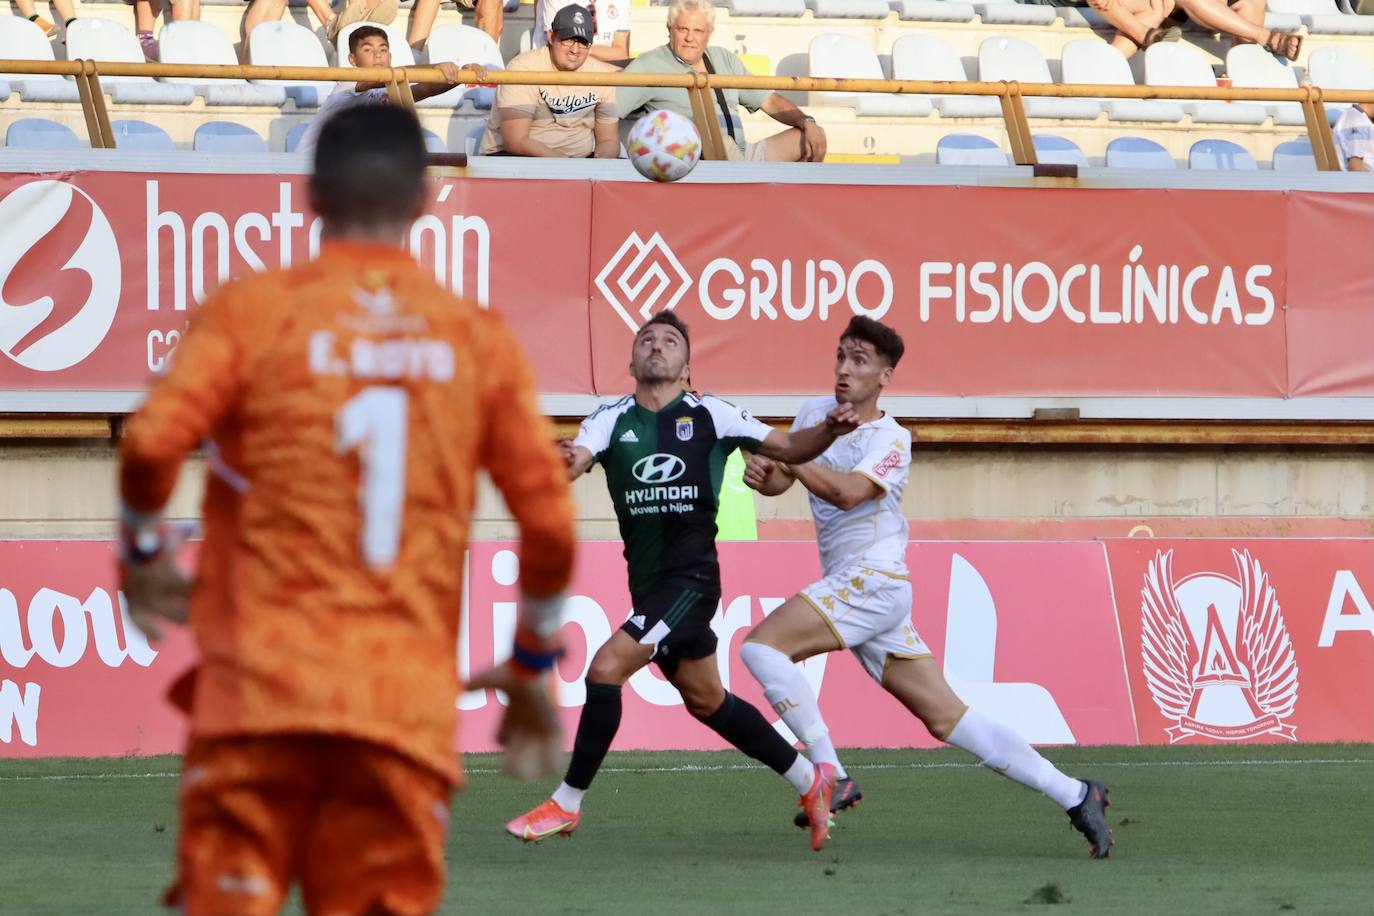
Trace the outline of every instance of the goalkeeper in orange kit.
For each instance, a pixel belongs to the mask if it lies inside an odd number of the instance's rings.
[[[122,500],[121,579],[134,622],[155,637],[160,618],[189,621],[200,654],[198,665],[172,689],[191,720],[181,787],[177,877],[166,901],[193,915],[277,913],[292,881],[299,881],[307,910],[333,914],[429,914],[441,901],[450,790],[462,780],[454,749],[463,558],[479,469],[487,469],[520,525],[524,593],[511,663],[473,680],[469,687],[501,687],[511,695],[502,733],[511,761],[532,772],[549,770],[559,745],[556,721],[541,677],[557,660],[561,594],[569,579],[573,553],[573,505],[551,428],[537,409],[532,373],[512,336],[495,315],[455,299],[424,273],[398,243],[423,208],[425,151],[418,122],[401,107],[375,106],[339,113],[322,130],[309,187],[312,205],[325,221],[321,257],[309,265],[251,276],[228,285],[199,310],[170,370],[126,427],[119,470]],[[212,442],[203,512],[205,539],[190,600],[160,516],[186,454],[207,438]]]

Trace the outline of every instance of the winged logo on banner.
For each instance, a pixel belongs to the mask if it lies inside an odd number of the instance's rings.
[[[1294,649],[1283,620],[1279,601],[1266,573],[1248,551],[1232,551],[1239,577],[1235,579],[1212,571],[1176,580],[1173,573],[1173,550],[1157,554],[1147,569],[1142,594],[1142,670],[1153,699],[1162,715],[1176,724],[1166,729],[1172,743],[1194,734],[1220,740],[1241,740],[1271,733],[1294,741],[1296,728],[1282,723],[1296,708],[1299,674]]]

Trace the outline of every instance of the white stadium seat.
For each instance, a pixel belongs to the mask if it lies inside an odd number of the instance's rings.
[[[1062,82],[1066,84],[1136,85],[1128,62],[1115,47],[1100,38],[1082,38],[1068,42],[1061,51]],[[1102,99],[1110,120],[1174,123],[1181,121],[1184,113],[1182,104],[1173,101],[1144,99]]]
[[[894,79],[961,82],[969,79],[961,59],[949,44],[932,35],[914,34],[900,37],[892,46],[892,66]],[[1000,102],[991,96],[930,96],[931,102],[943,118],[1001,117]]]
[[[1216,78],[1209,63],[1197,48],[1185,42],[1160,42],[1146,48],[1144,62],[1145,83],[1151,86],[1180,86],[1217,87]],[[1261,124],[1267,119],[1267,113],[1263,105],[1243,102],[1203,101],[1184,103],[1184,110],[1190,114],[1195,122],[1237,124]]]
[[[1163,146],[1154,141],[1144,138],[1132,136],[1114,138],[1106,147],[1106,165],[1110,168],[1155,169],[1177,169],[1177,163]]]
[[[236,65],[240,62],[227,36],[212,24],[194,20],[182,20],[166,24],[159,33],[162,63]],[[281,106],[286,98],[286,91],[280,86],[255,86],[242,79],[191,77],[167,78],[166,82],[192,86],[211,105],[254,105]]]
[[[824,78],[884,79],[885,75],[877,56],[870,46],[857,37],[827,33],[815,37],[809,45],[810,76]],[[932,111],[931,101],[926,96],[841,92],[817,92],[810,95],[814,104],[854,106],[859,115],[895,115],[926,116]]]
[[[888,0],[806,0],[807,7],[812,10],[817,18],[842,18],[885,19],[890,9]]]
[[[1053,83],[1047,63],[1039,50],[1024,40],[1002,36],[985,39],[979,46],[979,78],[984,81],[1014,80],[1023,83]],[[1028,117],[1064,119],[1095,119],[1103,108],[1100,102],[1090,99],[1046,98],[1024,98],[1025,110]]]
[[[1189,165],[1192,170],[1232,170],[1255,171],[1258,166],[1251,154],[1239,145],[1231,141],[1220,139],[1206,139],[1195,142],[1189,151]]]
[[[1310,141],[1305,138],[1299,138],[1278,144],[1273,151],[1272,161],[1273,171],[1292,172],[1317,172],[1317,166]]]
[[[1271,13],[1297,15],[1310,32],[1317,33],[1355,35],[1374,35],[1374,16],[1353,15],[1341,12],[1333,0],[1268,0],[1267,7]]]
[[[1001,0],[1001,2],[981,3],[974,3],[975,9],[985,24],[1035,25],[1047,26],[1052,25],[1059,16],[1055,7],[1018,3],[1013,0]]]
[[[261,23],[254,28],[249,43],[249,63],[260,66],[294,66],[329,67],[327,54],[318,37],[307,28],[287,21]],[[319,106],[334,88],[333,81],[254,81],[253,85],[282,87],[298,108]]]
[[[982,166],[1006,166],[1010,164],[1008,157],[993,141],[980,136],[957,134],[943,136],[937,143],[936,162],[941,165]]]
[[[1374,64],[1364,56],[1350,48],[1338,46],[1330,46],[1313,50],[1307,61],[1307,76],[1311,83],[1322,88],[1332,89],[1374,90]]]
[[[39,26],[19,16],[0,16],[0,59],[12,59],[30,61],[55,61],[52,45]],[[17,90],[24,101],[73,102],[80,100],[75,81],[68,77],[48,74],[0,74],[8,82]]]
[[[731,16],[744,17],[782,17],[799,18],[806,12],[805,0],[729,0]]]
[[[443,25],[435,28],[429,37],[426,48],[427,61],[431,63],[446,61],[458,64],[479,63],[490,69],[504,69],[504,61],[497,43],[485,32],[467,25]],[[495,89],[472,86],[459,86],[440,95],[424,100],[418,104],[428,107],[457,107],[466,98],[479,108],[490,109],[494,103]]]
[[[85,59],[131,63],[145,63],[145,57],[141,46],[134,33],[120,23],[105,19],[81,16],[66,31],[67,54],[69,59]],[[138,104],[189,104],[195,99],[195,92],[191,86],[158,82],[147,76],[115,76],[101,74],[100,80],[102,87],[109,90],[114,102]]]
[[[955,0],[889,0],[890,6],[902,21],[933,21],[970,22],[977,15],[972,4]]]
[[[1089,165],[1086,155],[1079,146],[1064,138],[1052,135],[1033,135],[1033,143],[1038,161],[1043,164],[1074,165],[1086,169]]]
[[[1295,72],[1287,60],[1281,60],[1255,44],[1233,45],[1226,55],[1226,71],[1235,88],[1259,88],[1298,89],[1298,80]],[[1301,125],[1306,123],[1300,102],[1280,102],[1276,103],[1263,103],[1277,125]]]

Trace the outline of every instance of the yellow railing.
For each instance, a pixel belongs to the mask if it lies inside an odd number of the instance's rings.
[[[1038,165],[1023,101],[1026,97],[1183,100],[1211,100],[1301,104],[1318,169],[1336,172],[1340,167],[1324,103],[1374,102],[1374,91],[1325,90],[1312,86],[1294,89],[1058,84],[1002,82],[948,82],[797,77],[735,76],[698,73],[682,74],[546,72],[492,70],[481,75],[464,69],[459,77],[467,83],[533,85],[630,86],[681,88],[688,91],[695,120],[702,136],[704,159],[725,159],[725,147],[714,99],[714,89],[759,89],[780,91],[989,96],[999,99],[1014,161],[1019,165]],[[64,75],[76,79],[92,148],[113,148],[115,144],[99,76],[137,76],[203,79],[226,78],[255,80],[314,81],[360,80],[385,84],[396,102],[414,107],[410,83],[446,81],[436,67],[379,68],[283,67],[99,62],[88,60],[44,62],[0,59],[0,73]]]

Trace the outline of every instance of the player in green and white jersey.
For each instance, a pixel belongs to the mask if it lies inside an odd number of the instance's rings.
[[[688,391],[690,345],[686,326],[670,311],[652,317],[635,335],[630,372],[636,382],[635,393],[603,407],[585,419],[575,441],[561,443],[573,479],[598,462],[603,466],[624,543],[633,605],[629,618],[593,656],[586,680],[586,697],[567,774],[549,800],[507,824],[507,831],[528,842],[571,832],[579,826],[581,802],[620,726],[622,685],[652,660],[681,694],[689,712],[740,750],[785,776],[797,789],[812,828],[812,846],[819,851],[828,835],[829,807],[835,781],[832,767],[816,767],[777,734],[755,707],[725,691],[716,665],[716,637],[710,626],[721,595],[715,524],[725,464],[731,452],[740,447],[781,461],[805,462],[821,454],[836,438],[856,428],[853,408],[840,404],[813,427],[778,431],[725,400]]]

